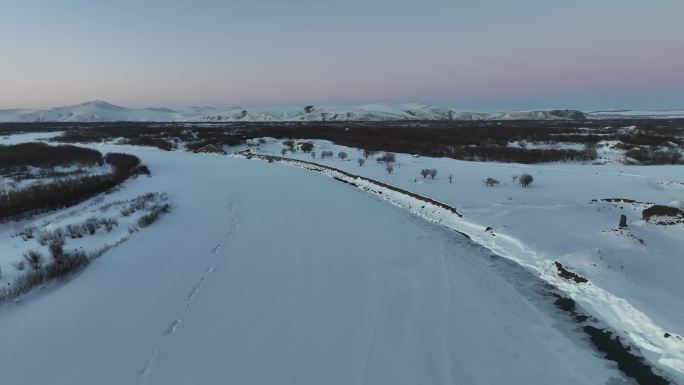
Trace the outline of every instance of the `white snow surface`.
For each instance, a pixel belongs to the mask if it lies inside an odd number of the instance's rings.
[[[132,152],[151,168],[152,177],[134,179],[112,194],[111,199],[130,198],[152,190],[169,192],[175,209],[152,226],[95,260],[84,272],[64,283],[59,283],[0,308],[0,370],[3,384],[372,384],[528,384],[533,383],[576,384],[622,383],[621,374],[532,292],[535,277],[505,263],[458,234],[336,181],[306,170],[254,160],[104,144],[98,149]]]
[[[394,173],[388,175],[383,166],[370,159],[361,168],[355,160],[362,157],[359,150],[316,140],[315,151],[347,152],[350,158],[344,162],[338,158],[314,161],[391,184],[457,207],[466,218],[453,221],[449,213],[445,219],[440,214],[429,218],[467,233],[480,243],[536,271],[543,277],[554,279],[555,285],[565,285],[557,276],[552,261],[557,261],[592,282],[592,287],[570,284],[562,287],[576,300],[599,314],[616,329],[627,331],[624,336],[651,353],[651,359],[684,374],[684,345],[681,339],[663,338],[665,332],[684,337],[684,281],[679,273],[684,270],[684,225],[659,226],[641,220],[641,210],[654,203],[684,207],[684,166],[627,166],[620,164],[599,165],[575,163],[530,165],[458,161],[453,159],[420,157],[398,153]],[[281,141],[269,138],[266,143],[254,148],[257,153],[280,155]],[[536,181],[525,190],[511,180],[524,172],[532,174]],[[420,176],[419,171],[425,168],[436,168],[439,173],[435,180]],[[492,188],[485,188],[482,182],[487,177],[497,178],[502,184]],[[625,198],[643,202],[634,204],[600,201],[609,198]],[[628,216],[629,228],[621,230],[617,227],[620,214]],[[301,152],[285,156],[312,162],[311,156]],[[484,230],[488,226],[493,227],[496,237],[489,236]],[[448,181],[449,174],[453,175],[453,184]]]

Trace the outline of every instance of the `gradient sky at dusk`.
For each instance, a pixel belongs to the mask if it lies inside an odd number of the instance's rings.
[[[96,99],[129,106],[335,104],[418,101],[476,110],[564,107],[584,109],[617,108],[684,108],[684,1],[680,0],[415,0],[347,0],[343,1],[301,0],[174,1],[170,0],[1,0],[0,11],[0,108],[51,107]]]

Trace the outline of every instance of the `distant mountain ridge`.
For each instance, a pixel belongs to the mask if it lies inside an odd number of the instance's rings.
[[[16,109],[0,110],[0,122],[115,122],[119,121],[140,122],[230,122],[329,121],[426,121],[520,120],[574,120],[628,117],[684,117],[684,111],[661,112],[651,115],[643,111],[636,112],[627,110],[599,111],[592,113],[566,109],[522,111],[493,114],[474,112],[466,112],[451,108],[417,103],[393,104],[381,103],[352,106],[314,106],[258,107],[230,107],[226,108],[204,107],[162,108],[131,108],[114,105],[100,100],[96,100],[80,104],[49,109]]]

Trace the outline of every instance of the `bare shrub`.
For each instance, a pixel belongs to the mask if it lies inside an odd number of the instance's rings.
[[[387,174],[391,174],[394,170],[394,167],[390,164],[387,164],[385,168],[385,170],[389,173]]]
[[[499,184],[499,182],[498,180],[494,178],[488,177],[482,182],[488,187],[492,187]]]
[[[105,228],[105,229],[108,233],[112,231],[114,227],[118,226],[118,221],[112,218],[105,218],[100,220],[100,222]]]
[[[38,243],[42,245],[42,246],[46,246],[50,243],[64,243],[64,232],[60,227],[52,231],[48,230],[44,230],[39,233],[37,239]]]
[[[94,235],[97,231],[99,227],[99,222],[97,218],[92,217],[90,218],[89,218],[85,221],[84,226],[87,231],[90,235]]]
[[[435,169],[433,168],[429,170],[429,174],[433,180],[434,180],[434,179],[438,173],[439,172]]]
[[[312,159],[316,159],[316,153],[315,151],[311,151],[311,155]]]
[[[314,144],[311,142],[303,142],[305,143],[301,143],[299,146],[302,152],[309,153],[314,149]]]
[[[151,211],[147,214],[139,218],[138,223],[139,227],[146,227],[152,224],[158,220],[162,215],[169,212],[172,207],[168,204],[162,204],[160,205],[156,205],[152,207]]]
[[[12,264],[14,268],[18,271],[22,271],[25,270],[26,266],[26,262],[23,260],[21,260]]]
[[[357,162],[359,166],[363,166],[365,163],[365,159],[361,158],[357,159]]]
[[[280,152],[282,156],[285,156],[288,150],[289,149],[285,147],[283,148],[282,148]]]
[[[289,139],[282,142],[286,147],[292,151],[294,151],[295,145],[295,141],[291,139]]]
[[[335,154],[331,151],[322,151],[321,154],[321,159],[330,158],[332,158],[334,155]]]
[[[37,270],[41,268],[43,264],[43,258],[41,253],[33,250],[30,250],[25,253],[24,253],[23,257],[24,259],[33,270]]]
[[[422,178],[426,178],[429,174],[430,176],[430,170],[428,169],[423,169],[420,171],[420,175],[424,177]]]
[[[363,149],[363,156],[367,159],[376,155],[377,153],[377,151],[375,151],[367,149]]]
[[[82,225],[72,224],[70,224],[66,226],[66,233],[69,237],[73,239],[80,238],[85,234],[86,230]]]
[[[396,154],[390,152],[386,152],[380,157],[376,160],[380,163],[385,163],[388,165],[395,162],[396,160]]]
[[[349,155],[345,152],[341,151],[342,152],[338,152],[338,158],[339,158],[344,161],[348,156]]]
[[[50,280],[54,280],[66,277],[80,270],[89,264],[90,260],[84,252],[80,251],[72,251],[74,252],[65,253],[62,259],[59,263],[53,262],[42,267],[42,256],[40,266],[17,277],[12,285],[6,287],[0,288],[0,303],[11,300]]]
[[[64,257],[64,254],[63,245],[58,243],[50,243],[49,248],[50,252],[55,263],[61,263]]]
[[[90,260],[84,251],[78,251],[74,250],[74,251],[63,253],[60,259],[55,259],[54,262],[45,266],[46,279],[52,279],[61,278],[66,276],[81,269],[89,264]]]
[[[526,188],[533,183],[534,179],[530,174],[525,173],[525,174],[520,175],[519,180],[521,187]]]
[[[131,171],[131,176],[136,177],[140,175],[150,176],[151,175],[151,171],[149,169],[146,165],[141,165],[134,167]]]
[[[22,240],[27,241],[34,238],[36,230],[37,230],[35,226],[25,226],[21,231],[17,233],[22,239]]]

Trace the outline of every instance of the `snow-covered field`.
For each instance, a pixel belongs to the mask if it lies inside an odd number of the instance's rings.
[[[150,191],[167,191],[175,207],[172,213],[104,255],[71,281],[44,289],[21,302],[0,307],[0,370],[3,380],[13,384],[148,383],[238,383],[275,384],[366,383],[571,384],[624,383],[613,364],[601,358],[540,290],[543,285],[537,275],[493,255],[457,234],[346,185],[305,170],[277,163],[127,146],[102,145],[95,148],[133,153],[152,169],[152,177],[132,180],[105,199],[130,199]],[[481,223],[481,235],[518,243],[538,259],[556,260],[645,313],[657,324],[674,335],[658,344],[660,364],[677,374],[683,321],[681,268],[682,226],[659,227],[640,221],[636,207],[592,200],[621,197],[680,206],[684,192],[684,171],[676,166],[639,167],[562,164],[531,166],[421,158],[399,154],[393,175],[371,159],[361,168],[356,162],[360,152],[317,140],[315,151],[346,151],[352,160],[326,159],[320,163],[378,179],[456,206],[470,223]],[[529,189],[521,189],[510,176],[529,171],[536,179]],[[259,147],[262,153],[278,153],[283,145],[272,139]],[[621,212],[630,216],[629,230],[614,232]],[[485,188],[481,181],[488,176],[501,180],[499,187]],[[418,175],[421,168],[437,168],[435,180]],[[483,232],[485,226],[493,227],[495,235]],[[312,158],[300,152],[286,156]]]
[[[684,335],[684,281],[680,273],[684,270],[684,225],[660,226],[641,220],[641,210],[654,202],[684,208],[684,166],[642,166],[575,164],[554,164],[532,165],[471,162],[420,157],[399,153],[392,175],[386,172],[384,166],[370,159],[361,167],[355,161],[363,156],[359,150],[335,145],[326,141],[315,141],[315,152],[331,151],[336,155],[341,151],[348,153],[350,158],[342,162],[337,156],[316,162],[382,181],[457,207],[469,222],[480,224],[483,234],[486,227],[491,226],[499,237],[506,236],[525,246],[536,260],[558,261],[638,309],[671,334]],[[278,154],[283,147],[281,141],[270,139],[255,148],[257,153]],[[511,178],[524,172],[532,174],[536,180],[529,188],[523,189]],[[433,167],[439,172],[435,180],[421,177],[419,170]],[[488,177],[497,178],[501,185],[489,188],[481,182]],[[293,154],[289,151],[286,156],[312,161],[311,156],[300,151]],[[600,201],[608,198],[628,198],[642,203],[628,203]],[[617,229],[621,213],[628,217],[628,229]],[[625,315],[614,314],[617,321]],[[672,342],[663,338],[663,345]]]
[[[171,192],[177,208],[158,223],[98,259],[80,276],[0,310],[0,372],[7,384],[156,383],[161,384],[222,383],[285,384],[416,383],[603,383],[622,374],[596,354],[532,286],[535,279],[455,234],[333,180],[300,169],[240,159],[136,148],[132,152],[150,166],[154,176],[129,182],[118,194],[132,194],[149,185]]]

